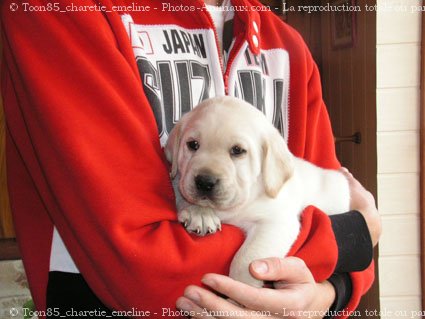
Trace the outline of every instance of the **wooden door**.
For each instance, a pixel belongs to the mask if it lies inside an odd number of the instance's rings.
[[[6,177],[6,169],[5,146],[5,126],[4,115],[2,106],[0,101],[0,238],[14,238],[15,236],[11,215],[7,188]]]
[[[1,96],[0,97],[0,260],[12,259],[16,259],[20,256],[17,244],[15,238],[15,232],[13,226],[12,216],[11,214],[7,186],[6,171],[5,136],[6,129]],[[0,44],[0,53],[1,51],[1,42]]]

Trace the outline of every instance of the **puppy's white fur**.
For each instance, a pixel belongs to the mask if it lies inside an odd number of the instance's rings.
[[[172,163],[171,174],[175,188],[179,221],[183,223],[188,231],[203,235],[214,232],[220,229],[221,222],[238,226],[246,232],[246,239],[232,261],[229,275],[235,279],[257,287],[264,284],[251,276],[248,269],[249,265],[253,260],[269,257],[283,257],[288,253],[300,230],[300,214],[307,205],[314,205],[329,214],[340,213],[348,210],[350,201],[348,182],[340,172],[320,168],[291,154],[284,140],[276,129],[270,124],[262,113],[242,100],[229,97],[220,97],[205,101],[183,117],[172,131],[165,149],[167,158]],[[196,181],[197,176],[210,176],[216,181],[213,190],[207,194],[199,190]],[[198,148],[194,150],[193,141]]]

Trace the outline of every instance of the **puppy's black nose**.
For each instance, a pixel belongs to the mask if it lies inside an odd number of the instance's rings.
[[[195,182],[197,189],[203,193],[207,194],[212,192],[214,188],[217,184],[219,180],[215,177],[208,175],[197,175],[195,178]]]

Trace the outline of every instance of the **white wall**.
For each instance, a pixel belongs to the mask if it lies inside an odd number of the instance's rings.
[[[376,0],[381,9],[377,11],[377,131],[378,159],[378,205],[383,221],[383,233],[380,245],[379,274],[382,318],[390,318],[411,317],[412,311],[421,310],[420,237],[419,214],[419,120],[421,13],[411,11],[412,6],[417,7],[423,5],[421,0]]]

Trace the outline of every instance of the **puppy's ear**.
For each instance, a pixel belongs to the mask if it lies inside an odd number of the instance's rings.
[[[178,168],[178,158],[180,141],[181,129],[181,122],[178,122],[174,127],[171,132],[166,144],[165,149],[165,154],[167,159],[171,164],[171,169],[170,176],[172,180],[176,177]]]
[[[273,130],[269,136],[264,142],[262,147],[263,153],[262,171],[266,194],[272,198],[276,197],[285,182],[293,175],[294,167],[294,163],[293,156],[290,152],[283,138],[282,138],[277,130]]]

